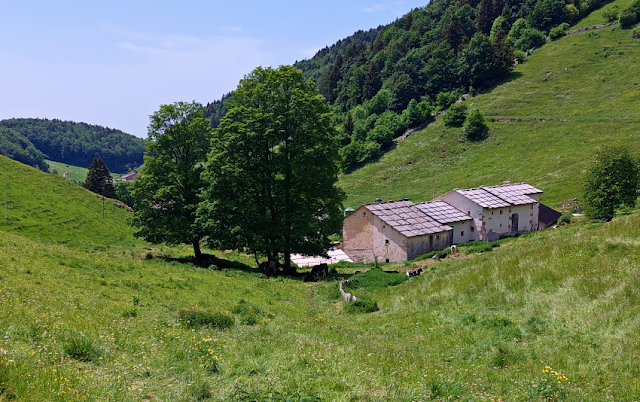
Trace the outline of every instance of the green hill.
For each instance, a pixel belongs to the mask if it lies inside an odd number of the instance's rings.
[[[63,243],[78,244],[82,243],[111,244],[133,244],[137,242],[132,235],[133,230],[126,224],[131,214],[124,209],[116,207],[117,200],[107,199],[104,203],[104,220],[102,198],[58,176],[44,173],[0,155],[0,199],[2,203],[2,214],[0,214],[0,230],[8,232],[18,233],[28,237]],[[8,221],[4,219],[4,199],[5,189],[7,198],[7,209]]]
[[[83,167],[89,167],[94,157],[100,156],[112,172],[124,173],[143,164],[144,140],[118,130],[100,126],[68,121],[41,119],[23,119],[9,119],[0,121],[0,154],[11,156],[10,152],[3,152],[4,148],[11,149],[21,148],[23,154],[30,150],[29,146],[34,147],[49,159],[61,163]],[[13,143],[11,147],[4,147],[2,142]],[[15,137],[16,133],[24,137],[18,141]],[[27,163],[24,158],[20,161]],[[21,145],[26,141],[27,145]]]
[[[533,53],[524,64],[518,66],[506,81],[490,90],[467,101],[470,108],[477,108],[489,118],[490,137],[482,142],[465,142],[460,128],[447,128],[439,121],[412,135],[398,144],[397,148],[375,162],[341,178],[340,183],[348,195],[348,204],[354,207],[378,198],[391,199],[408,197],[416,201],[423,201],[452,189],[498,184],[508,179],[513,182],[526,181],[544,190],[543,202],[558,205],[569,198],[581,197],[584,170],[593,158],[598,147],[604,144],[626,145],[635,150],[640,144],[640,66],[636,61],[640,56],[640,40],[632,38],[632,32],[614,26],[570,35],[549,43]],[[576,26],[581,27],[605,22],[600,9]],[[630,1],[622,0],[608,5],[624,7]]]
[[[119,246],[85,250],[69,244],[47,243],[0,225],[0,399],[32,401],[53,400],[166,400],[185,401],[210,400],[377,401],[456,400],[479,401],[569,401],[634,400],[638,395],[639,314],[640,214],[636,213],[605,223],[583,223],[537,233],[508,242],[489,253],[427,265],[425,274],[390,288],[364,288],[354,291],[359,298],[377,300],[380,311],[368,314],[348,314],[339,296],[335,277],[348,277],[354,268],[338,268],[339,274],[318,284],[283,278],[267,279],[251,269],[200,269],[171,258],[148,258]],[[185,320],[189,311],[232,325],[224,330],[194,326]],[[413,267],[413,263],[382,266],[386,269]],[[168,257],[181,254],[178,250],[165,249]]]

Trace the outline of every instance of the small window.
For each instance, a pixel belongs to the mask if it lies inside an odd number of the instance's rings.
[[[437,234],[436,239],[439,240],[440,238],[439,234],[438,236]]]
[[[474,231],[474,227],[471,227],[470,229],[473,234]]]
[[[387,238],[385,241],[386,244],[389,244],[389,240]]]
[[[391,261],[388,259],[386,259],[385,262],[388,263]]]
[[[503,210],[500,210],[500,214],[503,214]]]
[[[383,229],[387,227],[385,226],[384,224],[382,227]]]
[[[502,227],[502,224],[500,224],[500,227]]]
[[[461,236],[464,236],[464,231],[461,231]]]
[[[494,211],[492,211],[492,216],[494,213]]]
[[[469,210],[468,213],[469,217],[471,214],[471,212]]]

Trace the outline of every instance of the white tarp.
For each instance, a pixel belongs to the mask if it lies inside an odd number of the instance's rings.
[[[329,264],[333,264],[342,261],[353,262],[342,250],[338,249],[332,249],[328,251],[329,259],[318,256],[306,256],[298,254],[291,254],[291,261],[299,267],[303,267],[314,266],[323,263]]]

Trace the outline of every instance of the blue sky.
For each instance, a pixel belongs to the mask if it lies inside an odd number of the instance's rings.
[[[211,1],[188,0],[168,2],[143,0],[77,1],[0,1],[0,119],[16,117],[43,117],[86,122],[120,129],[144,138],[149,117],[161,104],[195,100],[205,104],[234,89],[242,77],[257,66],[276,66],[311,57],[318,50],[361,29],[365,30],[390,22],[414,8],[425,6],[426,0],[381,1],[365,0],[297,2],[281,0],[263,1]]]

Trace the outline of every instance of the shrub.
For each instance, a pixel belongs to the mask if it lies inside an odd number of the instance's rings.
[[[215,312],[213,313],[209,312],[180,309],[179,312],[179,319],[184,325],[190,328],[194,328],[205,327],[217,329],[224,329],[233,326],[235,322],[233,316],[222,312]]]
[[[618,20],[618,18],[620,14],[620,7],[616,5],[615,5],[608,7],[604,10],[603,10],[602,14],[606,21],[610,23],[611,22]]]
[[[74,335],[63,344],[63,349],[66,355],[75,360],[86,362],[97,359],[100,355],[100,350],[96,347],[91,339],[83,335],[81,336]]]
[[[546,37],[543,32],[533,28],[527,28],[522,31],[521,36],[516,40],[514,46],[515,48],[523,51],[527,51],[531,49],[538,48],[546,43]]]
[[[468,106],[463,102],[451,105],[443,117],[445,125],[451,127],[461,127],[466,119],[467,112]]]
[[[457,91],[452,91],[450,92],[440,92],[436,97],[436,104],[439,110],[446,110],[458,100],[461,94]]]
[[[621,29],[628,29],[633,28],[637,24],[638,20],[638,14],[635,10],[630,7],[627,7],[620,12],[619,22]]]
[[[344,308],[345,312],[350,313],[367,313],[374,312],[379,310],[377,302],[369,300],[360,300],[360,299],[353,302],[346,304]]]
[[[468,140],[473,141],[479,140],[487,137],[489,133],[489,129],[485,122],[484,117],[478,109],[474,109],[468,116],[464,124],[463,131],[464,135]]]
[[[351,289],[357,289],[361,288],[370,290],[381,289],[391,286],[395,286],[400,284],[407,280],[407,276],[399,273],[387,273],[379,269],[374,268],[364,273],[353,276],[350,281],[344,284],[344,287]]]
[[[558,26],[550,30],[549,36],[551,40],[555,40],[566,35],[566,32],[569,27],[569,23],[563,23]]]
[[[570,224],[571,222],[572,214],[570,213],[566,213],[561,215],[557,222],[558,225],[566,224]]]
[[[126,318],[136,318],[138,314],[138,313],[137,309],[133,308],[132,309],[124,311],[123,313],[123,317]]]

